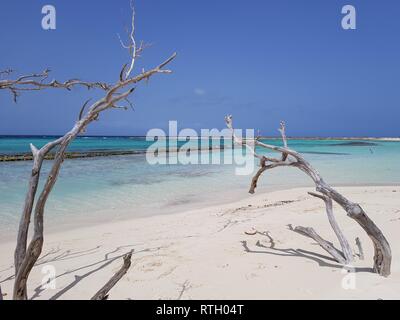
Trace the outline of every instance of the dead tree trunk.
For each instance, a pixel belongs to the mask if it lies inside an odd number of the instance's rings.
[[[364,230],[370,238],[373,244],[374,248],[373,268],[374,272],[386,277],[390,275],[391,269],[391,262],[392,258],[390,245],[381,231],[371,219],[367,215],[360,205],[352,202],[322,181],[317,187],[316,190],[331,198],[341,206],[346,211],[348,216],[356,221]]]
[[[117,283],[127,272],[131,266],[131,262],[132,252],[126,254],[123,259],[123,264],[118,272],[90,299],[93,300],[107,300],[108,298],[108,293]]]
[[[119,75],[119,81],[111,85],[99,83],[88,83],[77,80],[70,80],[64,83],[54,81],[47,83],[48,70],[41,74],[37,74],[22,76],[14,80],[0,80],[0,89],[11,91],[15,101],[21,92],[32,90],[40,90],[48,88],[64,88],[68,90],[77,85],[83,85],[89,88],[99,88],[105,91],[105,96],[94,103],[85,111],[89,101],[85,102],[81,110],[78,120],[70,131],[62,137],[47,144],[39,150],[31,144],[31,149],[33,156],[33,165],[23,211],[19,226],[16,249],[14,253],[15,271],[15,280],[13,294],[13,299],[20,300],[27,299],[27,281],[30,273],[41,253],[44,240],[44,213],[47,200],[57,180],[68,146],[79,134],[84,132],[90,123],[98,120],[101,113],[106,110],[113,109],[128,109],[128,107],[117,105],[121,102],[125,102],[132,106],[128,98],[134,91],[137,85],[144,80],[148,80],[152,75],[163,73],[171,73],[171,71],[163,68],[175,58],[175,53],[163,63],[148,71],[143,70],[135,76],[131,76],[136,59],[143,49],[143,43],[137,48],[134,36],[134,10],[132,6],[132,30],[129,36],[129,44],[122,46],[129,50],[130,58],[129,69],[125,63]],[[36,201],[35,202],[43,162],[47,154],[56,148],[56,154],[50,171]],[[34,231],[33,236],[28,246],[28,231],[33,212]],[[7,75],[12,71],[6,71]]]
[[[349,217],[355,220],[364,230],[370,238],[374,246],[374,255],[373,268],[376,273],[386,277],[390,275],[391,257],[391,251],[389,243],[381,231],[367,215],[360,205],[352,202],[346,198],[326,183],[317,171],[297,152],[288,148],[287,145],[284,123],[282,121],[280,130],[284,143],[284,147],[280,147],[263,143],[256,139],[254,145],[267,149],[281,153],[281,159],[262,156],[253,151],[256,157],[260,159],[260,168],[253,179],[251,185],[249,192],[254,193],[259,178],[266,170],[282,166],[289,166],[298,168],[305,173],[314,181],[317,191],[323,194],[317,196],[325,201],[327,208],[328,217],[342,247],[344,257],[348,260],[352,260],[352,256],[349,244],[334,219],[330,202],[334,201],[344,209]],[[234,132],[232,116],[226,116],[225,120],[228,127],[232,132],[235,142],[245,146],[251,148],[245,141],[236,137]]]

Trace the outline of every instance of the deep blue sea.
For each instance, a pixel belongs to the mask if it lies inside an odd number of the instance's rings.
[[[228,202],[246,196],[251,176],[235,176],[235,165],[201,164],[181,164],[149,165],[144,154],[132,155],[66,160],[63,165],[59,179],[46,207],[46,228],[50,230],[138,217],[149,215],[171,213],[222,202]],[[400,181],[400,142],[353,140],[303,140],[289,140],[289,147],[302,153],[320,172],[328,183],[335,185],[398,185]],[[0,162],[0,231],[3,238],[13,235],[17,227],[23,204],[32,162]],[[70,151],[121,150],[129,150],[144,151],[153,143],[137,137],[78,137],[70,147]],[[302,186],[312,186],[310,180],[301,172],[292,168],[280,168],[269,171],[260,181],[258,189],[267,191]],[[0,154],[11,154],[28,153],[30,142],[40,147],[54,137],[0,137]],[[51,161],[45,161],[43,173],[48,172]],[[267,143],[281,145],[281,140],[266,140]],[[212,153],[221,154],[226,151],[217,150]]]

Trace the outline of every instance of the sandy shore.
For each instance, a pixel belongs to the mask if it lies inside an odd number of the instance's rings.
[[[66,231],[47,235],[42,256],[33,271],[29,283],[29,295],[35,299],[89,299],[119,268],[124,254],[133,249],[132,268],[110,293],[110,299],[358,299],[400,299],[400,187],[375,187],[349,187],[337,188],[345,195],[361,204],[370,216],[384,232],[392,247],[393,259],[391,276],[387,279],[371,273],[372,259],[372,245],[361,228],[337,207],[335,212],[338,220],[352,244],[357,236],[361,239],[365,253],[365,261],[357,259],[354,265],[355,273],[349,273],[336,263],[312,240],[289,230],[288,224],[313,227],[323,237],[337,243],[328,223],[322,202],[307,195],[311,188],[305,188],[265,193],[259,190],[257,194],[235,203],[205,208],[172,215],[156,216]],[[0,247],[0,284],[6,299],[10,299],[12,288],[12,259],[15,243],[2,243]],[[54,266],[57,274],[55,289],[41,290],[41,280],[49,265]],[[254,235],[244,234],[253,228],[260,232]]]

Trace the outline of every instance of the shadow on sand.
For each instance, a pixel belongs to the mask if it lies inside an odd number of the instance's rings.
[[[117,260],[121,260],[126,253],[125,251],[115,256],[111,256],[125,249],[131,249],[138,245],[127,245],[125,246],[120,246],[109,252],[105,253],[103,258],[82,266],[69,270],[57,275],[55,279],[58,279],[69,275],[74,274],[74,280],[55,293],[49,300],[54,300],[58,299],[81,282],[84,279],[94,274],[108,266]],[[64,260],[71,259],[91,254],[97,251],[100,247],[99,245],[98,247],[84,251],[76,252],[67,251],[52,258],[48,257],[52,254],[57,254],[58,250],[49,253],[42,257],[42,258],[38,265]],[[40,285],[34,289],[34,293],[30,299],[33,300],[39,298],[45,289]],[[163,247],[156,247],[154,248],[150,248],[137,251],[133,251],[133,254],[148,252],[159,251]],[[103,285],[99,282],[99,288],[93,288],[93,294]],[[82,297],[89,300],[92,297]],[[49,259],[44,259],[46,257]]]
[[[317,253],[306,250],[300,249],[286,248],[276,248],[276,244],[274,240],[268,232],[257,232],[257,234],[263,235],[269,239],[269,246],[264,245],[259,241],[257,241],[256,246],[261,250],[251,250],[248,245],[246,241],[240,241],[245,251],[249,253],[265,254],[288,257],[293,257],[307,259],[316,262],[319,266],[324,267],[328,267],[338,269],[342,269],[346,267],[336,262],[333,258]],[[350,269],[355,272],[366,272],[373,273],[373,269],[364,267],[347,267]]]

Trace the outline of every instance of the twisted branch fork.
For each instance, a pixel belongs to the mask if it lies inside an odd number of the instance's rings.
[[[237,137],[233,125],[233,117],[230,115],[225,117],[225,121],[228,127],[231,131],[234,142],[250,149],[256,158],[260,159],[260,168],[252,179],[249,193],[254,193],[259,179],[264,172],[277,167],[288,166],[295,167],[299,169],[312,179],[315,185],[317,193],[310,193],[311,196],[317,197],[324,201],[329,221],[339,241],[342,248],[341,254],[342,258],[338,259],[338,255],[331,249],[331,253],[338,262],[345,261],[347,264],[353,260],[353,255],[349,243],[343,234],[334,218],[332,205],[333,201],[342,207],[349,217],[355,220],[364,230],[370,238],[373,244],[374,248],[373,268],[375,272],[385,277],[390,275],[391,263],[392,258],[390,245],[380,229],[376,225],[368,216],[360,205],[349,200],[325,182],[317,170],[297,152],[289,148],[287,142],[285,123],[281,122],[279,130],[283,141],[283,147],[266,144],[255,138],[254,146],[259,146],[282,154],[280,159],[257,154],[254,148],[250,146],[247,142]],[[325,241],[319,243],[325,250],[330,249],[330,244],[320,237],[315,237],[314,232],[308,235],[314,239]],[[303,230],[307,232],[307,227]]]
[[[233,119],[232,115],[229,115],[224,118],[228,128],[231,130],[233,139],[236,144],[242,145],[246,147],[253,154],[255,158],[259,159],[259,164],[260,168],[255,175],[252,180],[250,188],[248,193],[254,194],[257,187],[258,180],[265,171],[271,169],[282,166],[296,166],[298,161],[293,161],[292,159],[288,159],[288,155],[291,155],[295,157],[298,155],[295,151],[291,150],[287,147],[287,139],[285,129],[285,123],[282,121],[279,129],[278,129],[281,134],[283,142],[284,147],[283,148],[266,144],[261,142],[258,138],[253,140],[254,147],[249,145],[247,141],[245,141],[237,136],[234,129],[233,124]],[[280,159],[258,154],[255,150],[256,146],[259,146],[275,151],[283,153]]]
[[[130,4],[132,13],[131,24],[131,30],[127,30],[128,38],[128,44],[125,44],[118,33],[117,35],[119,39],[120,43],[123,48],[128,50],[131,60],[130,62],[125,65],[122,71],[120,76],[121,80],[129,78],[133,70],[135,65],[136,59],[140,57],[145,48],[149,47],[152,44],[143,43],[145,42],[141,41],[138,47],[135,38],[135,11],[133,3],[133,0],[131,0]]]

